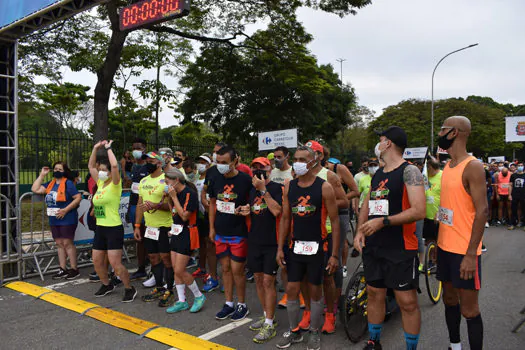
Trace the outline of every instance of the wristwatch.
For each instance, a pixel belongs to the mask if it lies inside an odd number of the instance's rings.
[[[263,191],[259,191],[261,195],[261,197],[265,195],[267,192],[266,190],[261,190]]]
[[[385,216],[383,219],[383,225],[386,226],[390,226],[390,224],[391,224],[388,216]]]

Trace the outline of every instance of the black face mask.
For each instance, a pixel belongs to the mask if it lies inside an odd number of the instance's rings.
[[[145,167],[146,169],[150,174],[157,170],[157,165],[152,163],[146,163]]]
[[[447,137],[453,130],[454,132],[454,128],[451,129],[451,130],[444,135],[439,137],[438,140],[438,146],[443,149],[445,150],[449,149],[452,145],[456,137],[455,137],[451,139],[447,139]]]
[[[257,177],[259,179],[263,178],[265,180],[267,179],[267,175],[265,170],[259,169],[257,169],[252,171],[253,175]]]
[[[53,177],[57,179],[60,179],[64,177],[64,172],[56,171],[54,172],[53,173]]]

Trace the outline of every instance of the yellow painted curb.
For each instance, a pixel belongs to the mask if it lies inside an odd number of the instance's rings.
[[[150,330],[145,337],[181,350],[196,350],[200,349],[205,350],[234,350],[231,348],[198,338],[194,336],[168,328],[115,311],[100,306],[77,298],[26,282],[17,281],[6,284],[5,287],[48,302],[61,307],[84,315],[116,327],[127,330],[136,334],[141,335]]]

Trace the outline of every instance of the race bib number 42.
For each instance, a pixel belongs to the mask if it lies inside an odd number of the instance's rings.
[[[233,202],[229,202],[219,201],[220,200],[216,201],[217,209],[219,212],[229,214],[235,214],[235,203]]]
[[[388,216],[389,214],[389,205],[388,200],[370,200],[369,203],[369,216]]]
[[[454,214],[452,210],[446,208],[440,207],[439,206],[438,217],[438,221],[441,223],[451,226],[453,225],[453,216]]]
[[[146,228],[145,237],[156,241],[160,240],[159,239],[159,232],[160,232],[159,228],[148,227]]]
[[[300,255],[313,255],[317,254],[319,248],[319,244],[318,242],[306,241],[295,241],[294,244],[294,253]]]

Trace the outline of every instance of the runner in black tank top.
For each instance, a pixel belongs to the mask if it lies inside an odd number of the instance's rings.
[[[337,213],[337,206],[334,191],[331,185],[318,177],[312,171],[316,161],[314,151],[308,147],[302,146],[297,149],[294,158],[294,171],[298,177],[285,186],[283,205],[283,212],[279,232],[279,243],[277,255],[277,261],[280,266],[288,270],[288,282],[286,290],[288,297],[287,308],[290,325],[290,332],[286,332],[277,344],[277,348],[287,348],[293,343],[301,342],[303,338],[298,327],[300,316],[299,294],[301,281],[307,277],[311,301],[311,320],[310,335],[307,348],[320,349],[320,329],[322,322],[323,305],[320,303],[324,270],[331,274],[336,271],[338,264],[336,244],[332,250],[332,255],[329,259],[328,264],[324,264],[324,255],[326,232],[326,216],[330,217],[332,224],[332,234],[338,239],[339,229],[339,219]],[[284,258],[283,247],[291,230],[293,222],[292,244],[287,264]]]
[[[419,337],[421,319],[416,290],[418,286],[418,264],[417,253],[418,243],[415,234],[415,222],[426,217],[426,201],[423,178],[418,168],[407,163],[402,156],[407,143],[406,133],[400,127],[392,127],[380,134],[380,141],[376,147],[376,155],[385,162],[385,167],[377,171],[373,176],[369,193],[362,206],[359,217],[358,231],[354,240],[355,248],[362,251],[365,277],[368,287],[368,318],[370,339],[364,349],[381,349],[380,340],[382,325],[385,315],[385,301],[387,288],[393,289],[402,314],[407,350],[413,350],[417,348]]]

